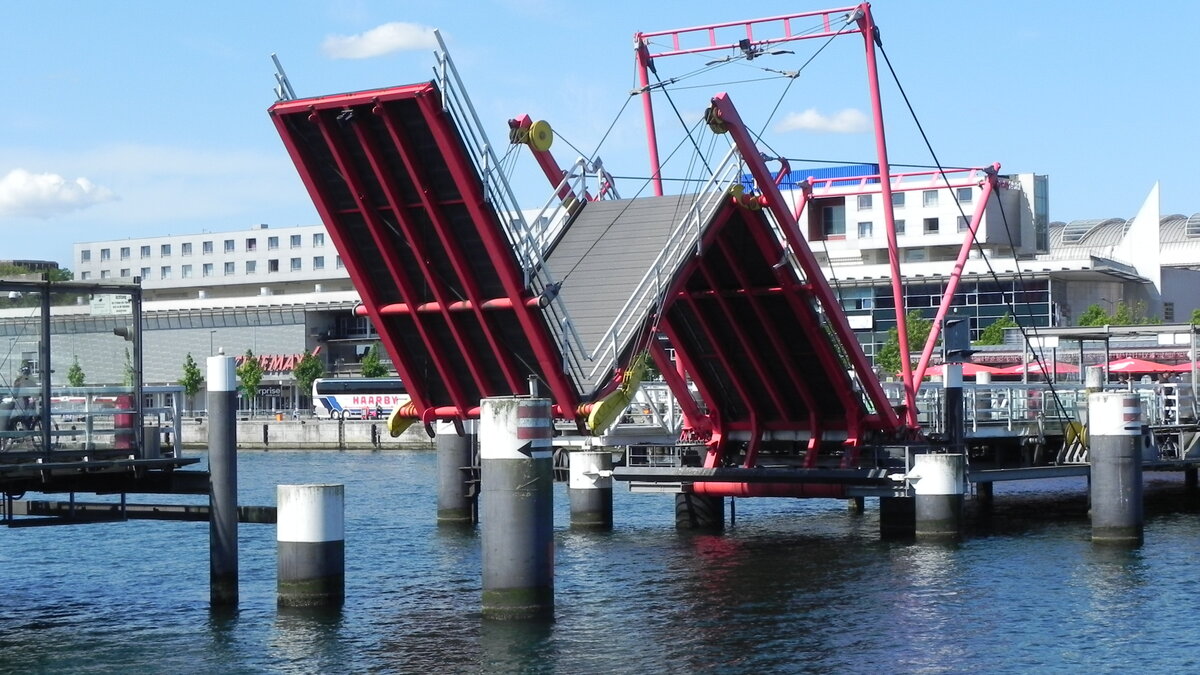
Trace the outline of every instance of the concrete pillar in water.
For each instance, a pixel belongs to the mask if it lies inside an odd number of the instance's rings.
[[[236,606],[239,598],[238,579],[238,541],[236,427],[237,404],[236,391],[235,362],[233,357],[218,355],[207,359],[207,395],[210,495],[210,599],[213,606]]]
[[[285,607],[341,607],[345,597],[344,501],[344,485],[277,485],[277,605]]]
[[[964,485],[965,481],[964,471],[965,465],[963,454],[916,454],[913,467],[908,476],[915,492],[915,533],[918,538],[952,538],[960,535]]]
[[[458,435],[453,425],[448,423],[438,423],[435,440],[438,464],[437,521],[440,524],[461,523],[472,523],[475,519],[475,497],[468,494],[469,470],[473,460],[472,454],[475,437],[475,422],[466,422],[466,434],[462,436]]]
[[[847,498],[847,506],[850,513],[856,515],[862,515],[865,511],[865,498],[861,496]]]
[[[879,521],[881,539],[905,539],[910,538],[914,535],[915,527],[915,506],[913,497],[880,497],[880,512]]]
[[[1140,401],[1137,395],[1129,392],[1099,392],[1088,396],[1090,449],[1089,454],[1091,467],[1090,490],[1092,540],[1098,542],[1141,543],[1143,537],[1142,428]]]
[[[1193,467],[1184,470],[1185,487],[1188,491],[1193,492],[1197,490],[1200,485],[1200,474],[1197,469]]]
[[[599,451],[572,451],[568,453],[569,463],[569,473],[568,494],[570,502],[571,523],[573,527],[604,529],[611,529],[613,522],[613,508],[612,453],[606,449]]]
[[[483,552],[483,617],[499,619],[552,618],[554,609],[553,564],[553,492],[550,401],[546,399],[505,397],[483,399],[479,428],[481,465],[481,533]]]
[[[698,495],[691,493],[680,493],[675,495],[675,520],[677,529],[696,529],[721,530],[724,526],[724,499],[720,497]]]
[[[976,488],[976,502],[981,512],[990,512],[994,504],[994,482],[979,482],[975,484]]]

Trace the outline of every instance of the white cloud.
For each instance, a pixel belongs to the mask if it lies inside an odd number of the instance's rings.
[[[816,108],[810,108],[800,113],[790,113],[777,125],[776,130],[781,132],[794,131],[811,131],[821,133],[841,133],[845,134],[866,132],[870,127],[869,118],[862,112],[856,109],[848,108],[837,112],[830,116],[822,115]]]
[[[0,180],[0,215],[24,217],[48,218],[116,199],[114,192],[83,177],[70,180],[53,173],[32,173],[24,169],[13,169]]]
[[[432,28],[416,24],[401,22],[390,22],[356,35],[333,35],[326,38],[321,47],[327,56],[336,59],[360,59],[371,58],[397,51],[433,48],[437,45]]]

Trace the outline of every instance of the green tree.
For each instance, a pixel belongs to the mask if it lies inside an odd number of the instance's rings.
[[[72,364],[68,370],[67,375],[67,380],[70,387],[82,387],[85,383],[85,374],[79,363],[77,356],[74,356]]]
[[[123,375],[123,382],[124,386],[131,387],[134,385],[135,379],[135,372],[132,362],[130,350],[127,346],[124,351],[125,361]]]
[[[303,396],[312,391],[313,382],[325,375],[325,368],[323,362],[306,349],[301,358],[294,367],[292,372],[298,389]]]
[[[883,369],[884,373],[890,375],[901,371],[902,365],[897,327],[889,329],[888,337],[875,358],[876,365]],[[923,318],[919,310],[910,310],[906,316],[905,321],[910,352],[922,350],[930,332],[933,324],[932,320]]]
[[[183,367],[183,373],[180,379],[180,383],[183,387],[185,396],[189,406],[189,410],[195,410],[194,398],[199,391],[204,381],[204,378],[195,360],[189,352],[186,357]]]
[[[237,367],[236,374],[240,382],[239,388],[250,403],[252,415],[255,410],[255,401],[259,385],[264,375],[264,370],[262,365],[250,349],[246,350],[242,364]]]
[[[362,359],[361,364],[361,373],[363,377],[370,378],[374,378],[383,377],[389,374],[389,369],[382,363],[380,353],[380,342],[373,343]]]
[[[975,341],[975,345],[999,345],[1003,344],[1005,331],[1006,328],[1016,327],[1018,325],[1011,315],[1006,313],[1005,315],[989,325],[981,331],[979,339]]]
[[[1200,324],[1200,309],[1193,309],[1190,319],[1190,323],[1195,324]]]
[[[1112,323],[1110,315],[1098,304],[1090,304],[1080,316],[1077,321],[1077,326],[1099,326],[1108,325]]]

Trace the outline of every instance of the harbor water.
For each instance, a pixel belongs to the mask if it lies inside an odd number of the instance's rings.
[[[860,516],[836,500],[739,499],[736,523],[720,535],[676,531],[671,497],[615,491],[615,529],[609,533],[571,531],[564,485],[555,485],[556,607],[554,623],[491,622],[481,619],[481,561],[478,528],[436,526],[436,456],[430,452],[243,451],[239,456],[240,503],[273,505],[276,484],[334,482],[346,484],[346,606],[338,613],[276,609],[274,525],[240,525],[241,607],[230,614],[209,611],[207,524],[148,521],[0,530],[4,588],[0,619],[0,672],[153,673],[527,672],[532,673],[988,672],[1095,671],[1193,672],[1200,668],[1200,636],[1194,624],[1200,602],[1193,588],[1200,562],[1200,513],[1191,507],[1149,512],[1142,548],[1093,546],[1085,513],[1086,479],[1065,479],[996,488],[997,507],[1035,489],[1055,494],[1064,518],[1013,518],[951,545],[880,541],[874,499]]]

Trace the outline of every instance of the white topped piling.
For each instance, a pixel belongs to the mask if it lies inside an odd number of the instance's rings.
[[[277,597],[279,606],[296,607],[340,607],[344,601],[345,571],[344,486],[339,484],[316,484],[312,485],[277,485]]]
[[[220,355],[207,358],[207,395],[210,495],[210,599],[213,606],[232,606],[238,604],[238,541],[236,428],[237,392],[234,357]]]
[[[1089,446],[1092,537],[1093,542],[1141,543],[1143,538],[1142,427],[1140,400],[1137,394],[1128,392],[1097,392],[1088,396],[1089,422]]]
[[[483,554],[483,617],[495,619],[552,618],[554,609],[553,468],[551,439],[553,431],[549,399],[505,397],[483,399],[479,426],[481,471],[480,517]]]

